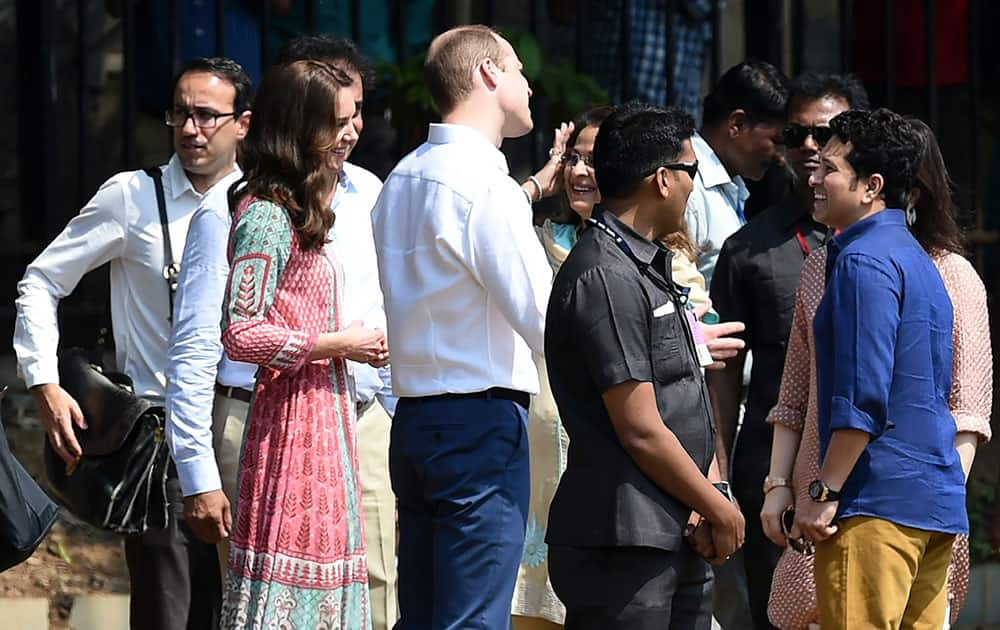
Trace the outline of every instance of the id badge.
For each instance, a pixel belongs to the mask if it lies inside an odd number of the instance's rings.
[[[707,345],[700,323],[695,316],[693,310],[689,309],[684,309],[688,324],[692,333],[696,351],[697,358],[701,367],[704,368],[711,365],[715,362],[712,357]]]

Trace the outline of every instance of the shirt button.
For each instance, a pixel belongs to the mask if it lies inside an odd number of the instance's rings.
[[[201,38],[199,37],[204,37],[205,33],[204,29],[200,27],[196,27],[194,31],[195,36]]]

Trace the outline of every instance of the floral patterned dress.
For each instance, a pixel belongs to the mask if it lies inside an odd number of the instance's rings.
[[[353,405],[347,382],[347,369],[344,359],[307,361],[319,334],[345,327],[341,305],[342,271],[329,250],[302,250],[285,209],[273,203],[250,198],[243,202],[234,220],[230,244],[231,268],[224,320],[223,345],[233,359],[260,365],[244,441],[221,624],[222,629],[296,628],[359,630],[370,628],[366,554],[360,496]]]

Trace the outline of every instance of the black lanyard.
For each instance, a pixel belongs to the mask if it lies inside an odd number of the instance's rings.
[[[596,228],[608,235],[639,269],[642,274],[661,290],[665,292],[674,299],[678,301],[680,306],[689,308],[688,299],[689,287],[679,287],[672,283],[668,283],[658,276],[647,271],[649,265],[640,260],[634,253],[624,238],[608,225],[598,218],[590,217],[585,221],[588,226]]]
[[[698,363],[697,359],[698,355],[696,344],[688,317],[681,314],[686,310],[694,310],[688,299],[689,288],[679,286],[672,282],[667,282],[658,276],[648,271],[649,265],[640,260],[633,252],[631,248],[621,235],[612,228],[598,218],[591,217],[586,220],[586,225],[599,229],[609,236],[618,246],[636,265],[642,275],[667,294],[674,303],[681,320],[681,326],[690,351],[697,368]]]

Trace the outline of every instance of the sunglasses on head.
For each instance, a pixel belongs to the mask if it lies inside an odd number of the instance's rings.
[[[807,138],[811,135],[819,146],[823,146],[832,138],[833,132],[831,128],[827,126],[805,126],[793,123],[784,127],[782,133],[783,140],[786,145],[791,148],[798,148],[803,146]]]

